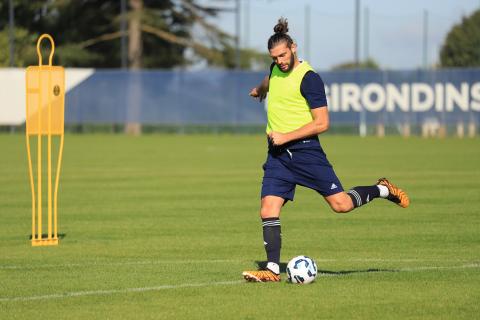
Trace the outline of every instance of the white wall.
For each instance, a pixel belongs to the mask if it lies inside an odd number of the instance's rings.
[[[26,104],[25,69],[17,68],[7,68],[3,69],[0,69],[0,125],[19,125],[25,122]],[[65,75],[66,87],[67,92],[86,79],[93,74],[94,69],[74,69],[68,68]]]

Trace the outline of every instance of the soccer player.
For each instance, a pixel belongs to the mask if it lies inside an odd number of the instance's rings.
[[[321,194],[333,210],[338,213],[345,213],[370,202],[376,198],[384,198],[404,208],[408,207],[409,199],[406,193],[384,178],[380,178],[375,185],[355,187],[345,192],[321,146],[318,135],[328,130],[329,124],[329,117],[323,80],[306,61],[300,61],[296,55],[297,47],[288,33],[287,19],[280,18],[274,29],[274,34],[268,39],[268,49],[273,62],[270,68],[270,74],[256,87],[251,90],[249,95],[262,101],[269,93],[268,101],[267,122],[268,151],[267,160],[263,166],[264,174],[262,183],[260,216],[262,220],[264,244],[268,262],[265,270],[247,271],[242,273],[246,280],[257,282],[280,281],[281,226],[279,217],[282,206],[289,200],[293,200],[296,185],[300,185],[314,190]]]

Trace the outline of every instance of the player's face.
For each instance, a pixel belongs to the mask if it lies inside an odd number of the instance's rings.
[[[289,72],[293,69],[295,62],[295,53],[296,49],[295,44],[292,44],[291,48],[288,47],[286,42],[281,42],[270,50],[270,55],[272,59],[281,71],[286,73]]]

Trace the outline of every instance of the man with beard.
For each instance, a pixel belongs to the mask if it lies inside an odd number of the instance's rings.
[[[287,19],[280,18],[274,29],[274,33],[268,41],[268,49],[273,62],[270,69],[270,75],[265,78],[260,85],[251,90],[250,95],[262,101],[269,92],[267,117],[268,157],[263,167],[264,175],[262,183],[260,216],[262,220],[264,244],[267,257],[266,270],[246,271],[242,273],[246,280],[257,282],[280,281],[280,267],[281,231],[279,215],[282,207],[288,200],[293,201],[296,184],[315,190],[323,196],[334,212],[345,213],[370,202],[376,198],[384,198],[404,208],[408,207],[409,199],[406,193],[384,178],[380,178],[376,184],[368,186],[357,186],[345,192],[323,150],[319,141],[318,134],[325,132],[329,126],[329,119],[326,96],[323,81],[306,61],[300,61],[297,56],[297,47],[288,33]]]

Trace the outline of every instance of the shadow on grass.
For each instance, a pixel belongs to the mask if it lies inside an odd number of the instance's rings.
[[[64,233],[60,233],[56,236],[58,236],[58,239],[64,239],[67,235]],[[48,234],[42,234],[42,238],[44,239],[48,238]],[[32,235],[29,235],[29,240],[33,239],[32,238]]]
[[[318,272],[321,275],[339,276],[352,274],[363,273],[372,273],[391,272],[389,273],[399,272],[399,270],[391,269],[369,268],[368,269],[350,270],[343,270],[337,271],[323,270],[319,269]],[[257,264],[258,269],[265,269],[267,264],[267,261],[255,261],[256,266]],[[281,274],[286,272],[287,263],[282,263],[281,261],[280,266],[280,270]]]
[[[318,272],[320,275],[324,275],[339,276],[352,274],[361,273],[375,273],[388,272],[390,273],[399,272],[398,270],[390,269],[369,268],[368,269],[352,270],[342,270],[338,271],[320,270],[319,268]]]

